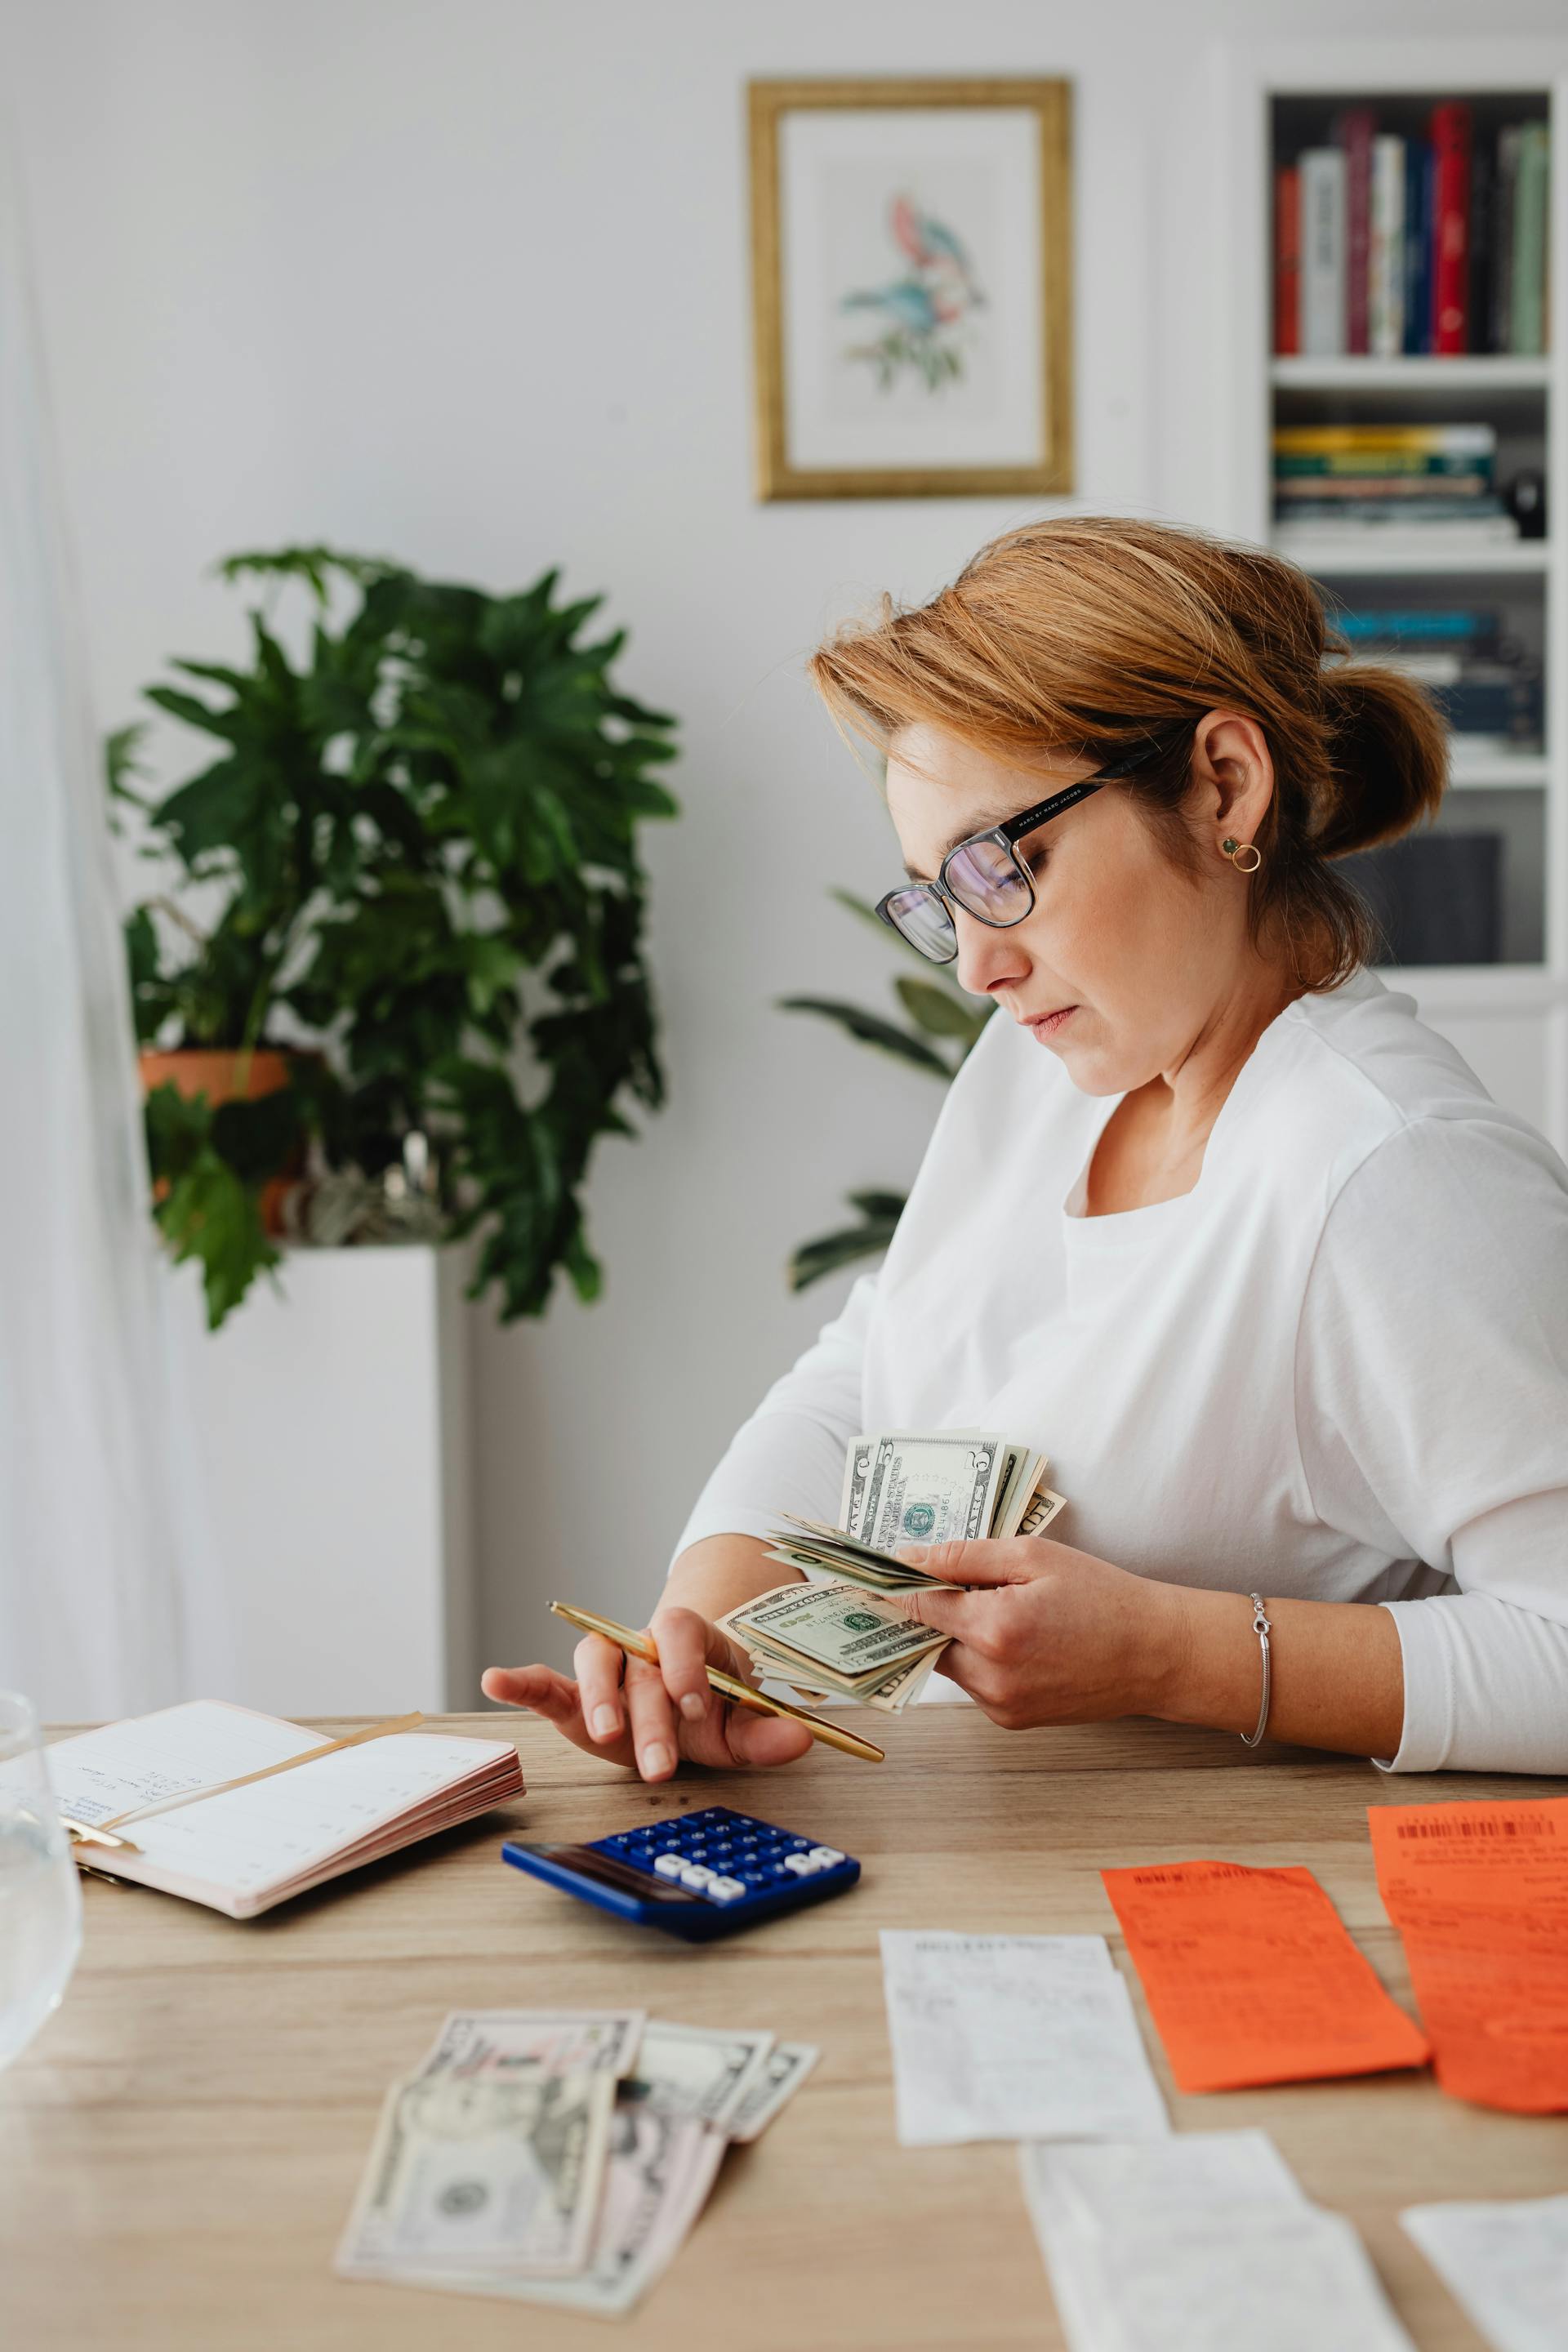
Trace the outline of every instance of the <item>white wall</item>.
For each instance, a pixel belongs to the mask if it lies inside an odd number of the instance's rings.
[[[837,1302],[845,1281],[792,1300],[781,1272],[791,1244],[833,1222],[845,1187],[910,1175],[936,1092],[771,1003],[798,987],[876,995],[893,963],[825,898],[828,884],[884,887],[891,847],[878,805],[801,683],[800,662],[826,622],[879,589],[924,593],[1026,507],[997,500],[757,506],[752,497],[742,84],[749,76],[1060,71],[1075,81],[1079,505],[1203,519],[1209,288],[1191,229],[1205,159],[1226,129],[1207,115],[1198,66],[1209,38],[1561,29],[1561,0],[1104,0],[1092,10],[1000,0],[795,0],[787,12],[714,0],[0,0],[0,101],[21,154],[100,717],[120,724],[169,653],[218,656],[239,642],[232,598],[203,575],[218,554],[300,536],[506,586],[560,561],[574,593],[605,588],[632,633],[626,683],[683,719],[682,820],[648,841],[671,1103],[639,1142],[603,1150],[591,1198],[607,1296],[587,1313],[563,1297],[543,1327],[472,1327],[487,1654],[563,1656],[541,1602],[554,1591],[640,1617],[691,1496],[738,1418]]]

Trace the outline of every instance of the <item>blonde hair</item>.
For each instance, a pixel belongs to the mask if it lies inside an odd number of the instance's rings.
[[[1349,646],[1328,624],[1310,578],[1291,562],[1260,548],[1227,543],[1199,530],[1111,517],[1063,516],[1026,525],[992,541],[926,605],[900,609],[887,595],[875,620],[847,625],[813,655],[807,671],[840,726],[883,748],[900,728],[924,721],[998,757],[1055,753],[1106,765],[1151,740],[1179,739],[1123,784],[1178,867],[1196,878],[1204,854],[1181,811],[1189,785],[1193,725],[1215,707],[1249,714],[1262,729],[1274,763],[1275,793],[1256,837],[1265,862],[1248,887],[1251,938],[1278,924],[1307,990],[1327,990],[1374,958],[1383,942],[1371,907],[1330,861],[1397,836],[1437,811],[1447,774],[1447,727],[1417,684],[1387,666],[1347,659]]]

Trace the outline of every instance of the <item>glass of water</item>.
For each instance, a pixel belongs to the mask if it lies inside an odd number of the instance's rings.
[[[61,1999],[78,1958],[81,1939],[81,1899],[76,1865],[54,1801],[37,1717],[29,1702],[16,1694],[0,1691],[0,2070],[20,2054]]]

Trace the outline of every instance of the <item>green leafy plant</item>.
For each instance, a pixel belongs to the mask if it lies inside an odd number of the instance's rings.
[[[872,907],[846,890],[837,889],[830,894],[846,908],[871,923],[883,941],[895,940],[921,963],[921,977],[901,974],[892,983],[906,1021],[900,1023],[844,1000],[796,995],[780,1001],[782,1010],[807,1013],[833,1023],[852,1038],[945,1084],[954,1076],[994,1010],[994,1003],[979,1003],[938,976],[942,969],[921,958],[879,919]],[[799,1245],[788,1262],[790,1288],[798,1291],[829,1274],[887,1248],[907,1197],[891,1190],[871,1189],[845,1195],[858,1221]]]
[[[290,1082],[277,1093],[216,1105],[162,1085],[148,1096],[147,1133],[160,1226],[176,1256],[200,1259],[215,1327],[277,1254],[262,1227],[261,1192],[309,1152],[318,1169],[358,1169],[374,1184],[402,1168],[411,1137],[428,1151],[445,1233],[479,1237],[473,1295],[495,1291],[503,1320],[543,1311],[560,1267],[585,1300],[601,1286],[578,1196],[598,1137],[634,1132],[622,1105],[663,1100],[655,1012],[642,944],[646,885],[636,838],[641,820],[675,814],[676,803],[650,772],[675,756],[674,720],[621,692],[610,677],[625,634],[584,635],[603,599],[558,602],[555,571],[518,594],[427,581],[399,565],[309,547],[230,558],[222,575],[255,588],[248,667],[176,661],[185,684],[149,688],[153,705],[219,745],[217,759],[161,797],[142,790],[139,728],[110,739],[108,783],[116,804],[135,804],[144,853],[174,867],[174,888],[134,908],[126,928],[137,1035],[145,1046],[289,1052]],[[272,609],[280,598],[304,599],[303,655],[291,659]]]

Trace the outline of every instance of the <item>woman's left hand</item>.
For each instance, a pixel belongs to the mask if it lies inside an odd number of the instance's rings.
[[[1179,1660],[1184,1633],[1180,1588],[1136,1576],[1101,1559],[1044,1537],[900,1547],[897,1557],[964,1590],[889,1594],[910,1617],[953,1638],[938,1668],[968,1692],[992,1720],[1009,1730],[1157,1713],[1169,1675]]]

